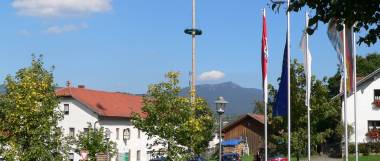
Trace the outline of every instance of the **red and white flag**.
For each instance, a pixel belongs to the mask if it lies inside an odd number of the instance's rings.
[[[268,97],[268,93],[267,89],[268,85],[267,76],[267,71],[268,55],[267,38],[267,32],[266,21],[265,10],[263,16],[262,41],[262,45],[261,50],[262,56],[261,54],[262,72],[262,80],[264,96],[264,103],[267,103]]]

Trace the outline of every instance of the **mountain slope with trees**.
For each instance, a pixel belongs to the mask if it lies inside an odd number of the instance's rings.
[[[256,101],[262,101],[262,90],[253,88],[245,88],[235,83],[231,82],[225,82],[218,84],[204,84],[196,86],[198,96],[203,98],[207,101],[209,106],[211,110],[215,112],[215,106],[214,102],[218,96],[223,96],[229,103],[226,108],[225,114],[230,116],[246,114],[246,113],[254,111]],[[189,89],[188,87],[181,90],[181,96],[188,96]]]

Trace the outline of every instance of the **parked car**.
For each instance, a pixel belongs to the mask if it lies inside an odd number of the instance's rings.
[[[275,151],[275,149],[268,149],[268,161],[288,161],[287,157]],[[265,157],[265,153],[264,148],[260,148],[256,155],[255,154],[255,158],[254,161],[264,161]]]
[[[277,155],[271,155],[268,159],[268,161],[288,161],[288,158],[286,156],[279,154],[275,154]]]
[[[227,154],[223,154],[222,159],[222,161],[241,161],[240,156],[239,154],[235,153],[225,153]]]

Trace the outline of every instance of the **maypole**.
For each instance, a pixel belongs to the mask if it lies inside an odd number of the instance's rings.
[[[196,88],[195,84],[196,78],[196,36],[203,34],[201,33],[203,32],[199,29],[196,29],[196,0],[192,0],[192,28],[189,29],[185,29],[185,33],[192,36],[192,62],[191,81],[191,86],[190,90],[191,102],[193,103],[195,102],[196,92]]]

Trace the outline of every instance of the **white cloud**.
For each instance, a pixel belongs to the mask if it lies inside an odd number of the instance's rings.
[[[88,25],[84,23],[77,25],[71,24],[60,26],[52,26],[48,28],[44,31],[44,33],[49,34],[63,34],[61,33],[76,31],[88,28]]]
[[[112,6],[111,4],[111,0],[14,0],[12,3],[12,7],[16,9],[19,14],[23,15],[41,17],[55,17],[76,16],[85,14],[103,12],[111,10]]]
[[[199,80],[204,81],[212,81],[219,80],[225,77],[225,74],[223,72],[215,70],[210,70],[212,71],[205,72],[201,74],[198,78]]]

